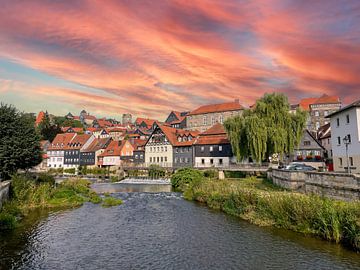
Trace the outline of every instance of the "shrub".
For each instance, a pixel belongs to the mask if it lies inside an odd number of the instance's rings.
[[[108,196],[103,199],[102,207],[106,208],[114,206],[120,205],[124,202],[120,199],[109,196]]]
[[[189,184],[193,184],[198,182],[202,180],[203,178],[203,173],[200,171],[195,169],[189,168],[183,168],[178,170],[172,175],[171,179],[171,183],[174,188],[178,190],[183,191],[186,189]]]
[[[69,169],[64,169],[64,173],[71,174],[75,174],[76,173],[76,169],[74,168],[67,168]]]
[[[6,230],[10,230],[15,228],[16,224],[16,217],[13,215],[5,212],[1,212],[0,215],[0,231]]]
[[[204,177],[215,179],[218,179],[218,171],[214,169],[208,169],[210,170],[205,170],[203,174],[204,174]]]
[[[39,173],[37,179],[37,183],[50,183],[48,184],[53,185],[55,184],[55,180],[54,176],[48,173]]]
[[[117,182],[119,181],[119,177],[117,176],[112,176],[111,175],[110,180],[112,183]]]
[[[164,169],[158,165],[150,165],[149,169],[148,174],[150,178],[157,179],[165,176],[166,172],[165,169]]]

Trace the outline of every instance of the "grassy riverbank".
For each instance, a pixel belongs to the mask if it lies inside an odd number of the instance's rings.
[[[248,178],[235,180],[215,180],[203,177],[200,181],[196,175],[196,181],[182,185],[182,190],[186,199],[205,203],[211,208],[221,210],[229,214],[240,217],[254,224],[262,226],[272,226],[287,229],[298,232],[318,236],[324,239],[352,247],[355,251],[360,251],[360,202],[345,202],[328,199],[313,195],[310,196],[284,190],[273,185],[265,179]]]
[[[15,175],[12,179],[11,185],[10,200],[4,204],[0,212],[0,231],[5,230],[13,229],[21,218],[25,216],[32,210],[41,208],[46,209],[72,208],[81,206],[85,202],[100,203],[104,200],[92,190],[90,187],[91,182],[84,179],[77,178],[66,180],[59,185],[55,186],[55,182],[52,176],[46,175],[35,178],[25,175]],[[109,203],[104,201],[104,206],[108,207]],[[111,206],[121,204],[119,202],[109,205]]]

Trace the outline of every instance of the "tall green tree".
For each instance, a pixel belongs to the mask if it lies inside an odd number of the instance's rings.
[[[56,124],[51,123],[49,115],[46,113],[44,118],[42,120],[38,126],[38,130],[41,136],[41,139],[46,140],[53,141],[57,134],[62,133],[61,128]]]
[[[35,128],[35,121],[33,116],[19,112],[15,107],[0,103],[0,126],[1,124],[0,133],[0,175],[1,179],[7,179],[10,175],[14,173],[19,169],[28,169],[37,165],[42,161],[42,152],[40,146],[40,137]]]
[[[84,127],[82,123],[79,121],[74,120],[65,118],[66,117],[59,116],[57,117],[55,117],[54,120],[55,124],[56,124],[61,127],[75,127],[82,128]]]
[[[256,102],[254,109],[245,110],[242,115],[227,119],[224,124],[226,130],[233,149],[234,153],[239,161],[251,157],[256,161],[260,162],[265,159],[276,153],[282,156],[286,153],[291,153],[300,142],[302,134],[306,123],[307,115],[306,111],[298,110],[294,113],[290,113],[290,106],[286,96],[283,94],[274,93],[270,94],[266,94]]]

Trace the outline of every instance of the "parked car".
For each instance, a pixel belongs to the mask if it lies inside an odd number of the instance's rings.
[[[305,163],[304,163],[295,162],[291,163],[287,166],[286,166],[285,170],[289,170],[304,171],[316,171],[317,169],[311,166],[305,164]]]

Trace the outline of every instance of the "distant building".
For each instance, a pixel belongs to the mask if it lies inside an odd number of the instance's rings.
[[[65,114],[65,118],[71,120],[75,119],[74,118],[74,116],[69,112],[66,116]]]
[[[301,139],[300,143],[296,149],[295,150],[294,158],[293,159],[294,161],[303,162],[323,162],[324,160],[325,149],[317,139],[315,134],[308,130],[305,130]]]
[[[339,97],[335,96],[329,96],[325,94],[318,98],[310,98],[302,99],[299,104],[290,106],[294,112],[299,107],[305,111],[309,112],[309,117],[307,123],[307,128],[309,131],[316,132],[320,127],[329,123],[329,119],[326,118],[328,115],[340,109],[342,104]]]
[[[136,164],[140,164],[145,162],[145,148],[146,140],[136,139],[130,139],[134,147],[133,156],[133,162]]]
[[[193,144],[194,147],[195,167],[217,167],[228,166],[233,161],[233,154],[231,146],[224,128],[222,124],[218,123],[206,131],[200,134]]]
[[[85,147],[85,145],[80,151],[80,165],[83,166],[87,166],[92,167],[96,166],[98,156],[103,153],[112,140],[110,139],[112,138],[103,138],[101,139],[95,138],[92,142]]]
[[[154,126],[157,122],[157,120],[145,118],[138,117],[135,122],[136,129],[137,128],[148,130],[152,130]]]
[[[126,113],[122,115],[122,124],[124,125],[133,123],[132,122],[132,114],[128,113]]]
[[[201,132],[203,132],[210,128],[217,123],[223,124],[223,123],[227,118],[238,115],[241,115],[244,109],[239,103],[239,100],[236,99],[234,102],[206,105],[200,107],[190,112],[186,117],[186,129],[191,130],[198,130]]]
[[[95,139],[95,137],[91,135],[87,134],[78,134],[74,137],[73,137],[71,141],[65,146],[64,151],[64,167],[67,168],[77,168],[80,164],[80,152],[81,148],[86,147]]]
[[[48,155],[47,153],[49,146],[50,148],[51,142],[47,140],[42,140],[41,142],[40,140],[40,145],[42,152],[42,162],[34,169],[39,170],[46,170],[48,166]]]
[[[169,115],[165,121],[165,123],[169,125],[174,128],[178,128],[182,129],[186,128],[186,116],[190,113],[188,112],[184,112],[172,111]]]
[[[111,141],[111,142],[107,147],[103,153],[98,156],[98,165],[101,166],[119,166],[122,164],[122,160],[125,158],[132,158],[134,149],[133,145],[131,144],[129,140],[124,140],[122,141]]]
[[[360,100],[359,100],[339,110],[328,116],[330,118],[331,132],[331,139],[333,158],[334,166],[334,170],[341,172],[347,171],[349,165],[353,173],[360,173]],[[348,148],[348,153],[349,159],[347,159],[346,150],[346,146],[344,142],[345,137],[347,137],[349,141]]]
[[[325,149],[327,158],[331,159],[332,158],[332,154],[331,135],[331,128],[330,123],[329,123],[325,125],[321,127],[320,127],[317,133],[317,138],[318,140]]]

